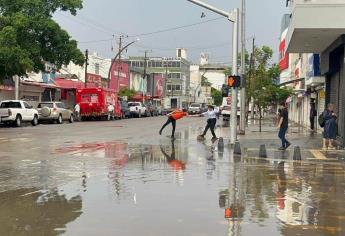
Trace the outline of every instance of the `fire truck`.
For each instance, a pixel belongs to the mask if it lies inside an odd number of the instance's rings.
[[[121,109],[121,104],[116,93],[112,90],[101,88],[85,88],[77,90],[76,98],[76,102],[80,105],[80,115],[83,121],[90,118],[97,119],[105,119],[109,120],[112,118],[117,118],[121,119],[123,116]],[[109,110],[110,105],[114,106],[114,111]]]

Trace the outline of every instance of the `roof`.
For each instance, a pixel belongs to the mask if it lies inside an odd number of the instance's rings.
[[[52,84],[49,84],[40,82],[32,81],[25,80],[20,82],[20,83],[24,85],[28,85],[40,87],[47,88],[56,88],[56,86]]]
[[[85,84],[83,82],[79,81],[64,79],[60,78],[56,78],[54,82],[56,86],[56,87],[64,89],[77,89],[84,88],[85,86]]]

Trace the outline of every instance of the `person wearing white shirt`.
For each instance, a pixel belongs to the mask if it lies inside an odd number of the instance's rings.
[[[208,107],[208,111],[203,113],[202,112],[202,117],[203,116],[207,118],[207,124],[204,131],[202,135],[199,136],[203,139],[210,128],[213,137],[212,140],[216,140],[217,139],[216,135],[214,131],[216,125],[217,119],[217,113],[212,105],[209,105]]]
[[[114,119],[114,106],[112,104],[108,104],[108,118],[109,116],[108,120],[113,119]]]
[[[75,118],[75,119],[79,121],[80,117],[80,107],[79,103],[77,103],[74,108]]]

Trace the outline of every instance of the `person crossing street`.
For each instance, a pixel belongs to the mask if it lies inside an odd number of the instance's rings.
[[[218,140],[217,139],[217,137],[214,131],[217,121],[217,114],[219,114],[215,111],[213,106],[211,105],[208,106],[208,111],[201,114],[203,116],[207,118],[207,123],[203,133],[199,137],[203,139],[205,139],[204,138],[210,128],[213,138],[212,136],[212,141]]]
[[[172,133],[171,138],[174,139],[175,139],[176,121],[183,118],[183,117],[188,116],[186,109],[180,110],[178,109],[168,114],[168,118],[167,122],[163,125],[159,132],[160,135],[162,135],[162,133],[166,126],[168,126],[171,122],[172,126]]]

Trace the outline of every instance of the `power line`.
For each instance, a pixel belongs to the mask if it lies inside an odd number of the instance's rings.
[[[174,27],[169,28],[156,31],[145,33],[129,36],[130,37],[140,37],[152,35],[157,34],[168,32],[191,27],[194,26],[203,24],[207,23],[221,19],[223,19],[223,17],[220,17],[216,18],[204,21],[191,24],[185,25]]]

